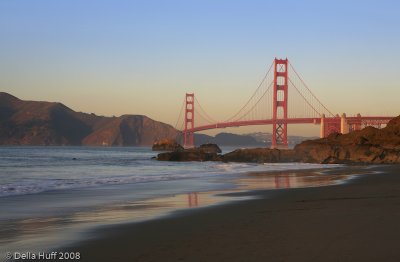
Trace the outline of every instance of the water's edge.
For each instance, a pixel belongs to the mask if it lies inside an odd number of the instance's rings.
[[[0,160],[0,206],[3,211],[0,215],[0,240],[1,252],[20,251],[36,251],[53,250],[57,247],[64,246],[90,236],[89,232],[100,226],[112,225],[146,220],[172,214],[176,210],[204,207],[245,199],[244,197],[234,197],[230,194],[252,190],[258,190],[315,186],[322,186],[340,183],[344,180],[350,178],[352,174],[330,174],[329,170],[341,170],[344,166],[334,165],[322,165],[293,163],[285,164],[255,164],[207,162],[203,163],[181,163],[159,162],[150,159],[157,153],[145,148],[30,148],[0,148],[5,157]],[[27,186],[38,185],[40,190],[34,188],[30,191],[16,190],[10,194],[10,187]]]

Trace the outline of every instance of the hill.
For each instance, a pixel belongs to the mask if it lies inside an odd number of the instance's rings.
[[[142,115],[125,115],[118,117],[106,117],[74,111],[61,103],[30,101],[23,101],[7,93],[0,92],[0,145],[85,145],[132,146],[151,145],[155,139],[164,138],[175,138],[179,132],[171,126],[154,120]]]
[[[195,142],[196,146],[207,143],[212,143],[217,144],[220,146],[238,146],[261,147],[271,147],[272,133],[265,133],[261,132],[244,134],[239,135],[239,134],[226,133],[222,132],[214,136],[211,136],[203,134],[195,134]],[[288,140],[289,148],[293,148],[295,145],[300,143],[306,140],[314,139],[317,137],[309,137],[297,136],[289,135]]]
[[[223,132],[213,136],[211,136],[203,134],[195,134],[195,143],[197,146],[202,144],[211,143],[217,144],[220,146],[263,146],[262,142],[255,141],[257,140],[252,137],[247,135],[242,135],[227,133],[223,133]]]

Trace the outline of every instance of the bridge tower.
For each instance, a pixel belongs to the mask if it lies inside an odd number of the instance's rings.
[[[288,148],[287,133],[287,125],[286,121],[281,121],[287,119],[288,113],[288,59],[279,59],[275,58],[274,65],[274,72],[273,95],[273,114],[272,118],[273,122],[272,139],[272,148]]]
[[[194,133],[191,131],[194,127],[194,93],[186,93],[185,104],[185,113],[184,124],[183,139],[184,139],[183,143],[185,148],[195,147],[194,146]]]

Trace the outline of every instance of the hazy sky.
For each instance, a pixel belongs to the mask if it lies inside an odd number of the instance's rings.
[[[208,113],[219,119],[225,119],[240,108],[253,93],[274,57],[288,57],[313,91],[326,106],[335,113],[400,115],[399,99],[400,95],[400,1],[250,1],[224,1],[220,0],[204,1],[153,1],[25,0],[0,0],[0,90],[10,93],[22,99],[33,100],[60,101],[75,110],[104,115],[143,114],[160,121],[175,125],[185,92],[195,92],[196,96]],[[234,132],[261,131],[270,131],[270,127],[235,128]],[[310,129],[290,126],[290,134],[305,134]],[[318,130],[314,128],[313,134],[318,134]]]

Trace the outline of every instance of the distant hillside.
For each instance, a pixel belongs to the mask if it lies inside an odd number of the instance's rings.
[[[227,133],[220,133],[215,136],[210,136],[203,134],[195,134],[195,143],[196,145],[200,145],[206,143],[214,143],[219,145],[220,146],[264,146],[265,144],[256,140],[256,139],[250,136],[246,135],[242,135]]]
[[[267,132],[257,132],[253,133],[250,133],[243,135],[253,137],[256,141],[265,145],[270,146],[272,143],[272,134]],[[292,147],[306,140],[315,139],[319,138],[317,137],[310,137],[298,136],[288,135],[288,141],[289,147]]]
[[[151,145],[155,139],[164,138],[175,138],[179,132],[167,124],[153,120],[143,115],[125,115],[118,117],[107,117],[84,113],[74,111],[60,103],[28,101],[24,101],[4,92],[0,92],[0,145],[93,145],[126,146]]]
[[[198,145],[206,143],[215,143],[221,146],[249,146],[266,147],[270,147],[272,142],[271,143],[271,139],[272,133],[256,132],[258,133],[252,133],[239,135],[239,134],[224,133],[220,133],[215,136],[211,136],[203,134],[195,134],[195,144]],[[318,138],[315,137],[291,136],[288,136],[289,147],[293,147],[297,144],[301,143],[303,141]]]

